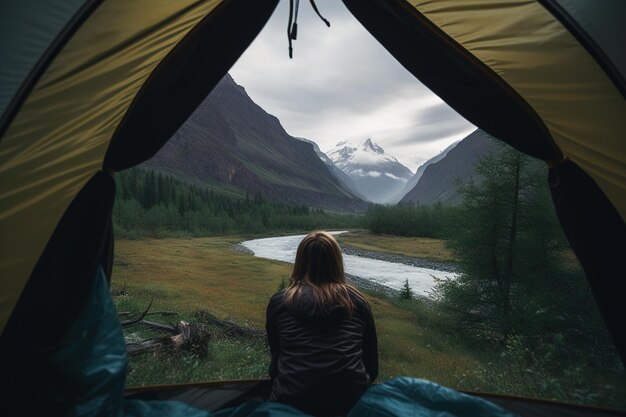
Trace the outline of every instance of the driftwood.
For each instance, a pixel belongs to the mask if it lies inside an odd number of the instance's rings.
[[[206,326],[194,324],[190,324],[182,320],[175,326],[141,320],[135,324],[145,325],[153,329],[167,332],[171,335],[141,341],[136,343],[127,344],[128,354],[133,354],[151,352],[165,348],[183,349],[192,350],[200,356],[206,356],[207,352],[207,343],[210,335]]]
[[[175,325],[166,324],[145,320],[147,315],[176,315],[176,313],[167,311],[149,313],[152,304],[152,300],[147,308],[138,318],[121,322],[123,327],[134,325],[144,326],[157,331],[166,333],[168,335],[127,344],[127,348],[130,355],[141,353],[152,352],[162,349],[175,349],[192,350],[200,356],[206,356],[208,341],[210,334],[208,329],[210,325],[215,330],[223,337],[230,338],[236,337],[245,338],[265,339],[265,331],[222,320],[209,313],[204,311],[196,314],[197,319],[204,324],[192,324],[182,321]],[[123,312],[119,315],[129,315],[129,312]]]
[[[179,332],[177,326],[153,322],[146,320],[141,320],[140,324],[153,329],[156,330],[164,331],[172,334],[176,334]],[[178,324],[183,323],[187,323],[183,321],[182,321]]]
[[[214,326],[219,331],[222,336],[227,337],[265,338],[265,332],[255,328],[240,325],[228,321],[222,320],[207,312],[204,311],[196,314],[197,318],[202,322]]]
[[[142,321],[144,318],[148,313],[151,307],[154,300],[152,298],[148,306],[144,312],[138,318],[121,322],[121,326],[123,327],[135,324]]]
[[[153,312],[149,312],[145,315],[148,316],[175,316],[179,314],[177,312],[169,311],[155,311]],[[128,311],[120,311],[122,312],[118,312],[118,316],[127,316],[133,314],[132,312]]]

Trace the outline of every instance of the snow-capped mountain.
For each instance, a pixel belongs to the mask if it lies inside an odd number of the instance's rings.
[[[383,148],[374,143],[368,138],[364,142],[356,144],[345,141],[340,142],[334,147],[325,153],[331,159],[335,166],[351,177],[361,192],[368,201],[379,203],[387,203],[402,189],[413,174],[409,169],[392,156],[385,154]]]
[[[350,176],[345,173],[335,165],[331,159],[320,149],[317,143],[308,139],[299,137],[294,137],[297,139],[311,144],[315,152],[322,162],[324,162],[333,176],[337,179],[342,186],[356,196],[366,201],[364,194]]]
[[[446,148],[438,154],[432,158],[428,160],[420,166],[418,168],[412,178],[405,184],[404,188],[399,191],[390,201],[390,203],[394,204],[398,203],[401,199],[415,187],[425,171],[428,166],[437,162],[445,158],[449,151],[455,147],[460,141],[460,140],[453,143]]]

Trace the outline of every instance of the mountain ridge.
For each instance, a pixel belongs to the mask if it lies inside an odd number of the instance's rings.
[[[364,211],[367,204],[344,188],[318,157],[312,145],[292,137],[284,129],[276,117],[268,113],[254,102],[240,86],[227,74],[162,149],[146,163],[148,167],[165,170],[202,181],[217,182],[251,193],[259,193],[268,198],[286,203],[342,211]]]
[[[456,146],[462,140],[458,140],[450,145],[433,157],[428,160],[418,167],[414,175],[407,182],[403,189],[394,196],[389,202],[393,204],[397,204],[408,193],[416,186],[428,166],[441,160],[447,156],[448,152]]]
[[[433,204],[438,202],[452,204],[460,202],[462,197],[457,190],[456,179],[459,178],[465,182],[471,181],[476,178],[475,165],[481,157],[493,152],[497,152],[504,147],[482,130],[478,129],[463,139],[451,149],[447,153],[444,158],[427,166],[416,185],[401,199],[399,203],[413,203],[425,205]]]

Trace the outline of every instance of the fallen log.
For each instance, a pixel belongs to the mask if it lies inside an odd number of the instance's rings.
[[[169,348],[193,351],[200,356],[206,356],[208,341],[210,334],[206,326],[195,324],[191,324],[181,320],[176,326],[172,326],[143,320],[140,323],[156,329],[163,330],[175,335],[144,340],[136,343],[127,344],[128,353],[131,355],[139,353],[153,352],[160,349]]]
[[[152,312],[148,312],[145,316],[175,316],[179,314],[177,312],[169,311],[156,311]],[[118,316],[125,316],[133,314],[132,312],[128,311],[120,311],[122,312],[118,312]]]
[[[129,326],[137,323],[143,320],[144,318],[148,313],[151,307],[154,300],[152,298],[148,306],[144,312],[138,318],[130,320],[124,321],[120,323],[122,327]]]
[[[140,322],[136,323],[137,324],[144,325],[152,329],[164,331],[170,333],[175,334],[179,333],[179,331],[178,326],[169,325],[145,320],[141,320]],[[186,323],[182,321],[181,321],[180,323]]]
[[[265,331],[250,327],[239,325],[235,323],[220,319],[213,315],[205,311],[203,311],[196,314],[197,319],[202,322],[214,326],[225,337],[231,337],[235,336],[240,337],[265,338]]]

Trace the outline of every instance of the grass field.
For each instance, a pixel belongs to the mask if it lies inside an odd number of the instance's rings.
[[[412,257],[423,258],[437,261],[454,262],[455,260],[450,251],[445,248],[444,243],[441,239],[426,238],[420,237],[408,237],[385,235],[376,235],[361,231],[352,231],[338,236],[339,241],[343,244],[366,250],[387,253],[399,254]]]
[[[115,291],[125,287],[127,295],[114,297],[120,311],[141,312],[153,298],[152,310],[171,310],[179,312],[178,320],[194,321],[199,311],[207,311],[221,318],[260,329],[264,328],[266,304],[282,279],[287,279],[292,266],[281,262],[266,260],[233,251],[231,246],[244,238],[233,237],[117,240],[112,286]],[[599,404],[625,408],[626,383],[620,375],[600,375],[581,366],[579,377],[543,375],[541,370],[530,373],[509,357],[493,355],[470,348],[459,341],[458,336],[441,324],[446,320],[418,301],[403,301],[368,293],[379,335],[380,381],[401,375],[417,376],[460,389],[481,390]],[[205,380],[259,378],[267,377],[269,354],[263,341],[221,338],[217,335],[211,339],[207,358],[199,358],[192,354],[145,354],[130,358],[129,385],[165,384]],[[344,243],[370,250],[395,251],[409,255],[448,261],[452,260],[439,241],[427,239],[418,254],[409,251],[410,245],[422,240],[351,234],[341,238]],[[133,331],[127,331],[128,338],[134,336]]]

